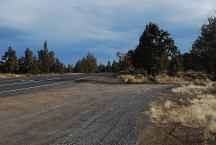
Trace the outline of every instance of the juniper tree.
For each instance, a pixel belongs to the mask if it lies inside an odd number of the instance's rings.
[[[212,72],[216,72],[216,17],[214,16],[213,16],[209,18],[207,24],[204,24],[201,29],[201,34],[193,44],[191,54],[193,58],[192,62],[195,67],[195,70],[201,71]]]
[[[16,55],[16,51],[12,48],[10,46],[6,52],[5,52],[4,56],[2,56],[4,71],[4,72],[11,73],[17,73],[19,69],[18,59]]]
[[[178,52],[173,50],[177,49],[176,45],[175,47],[174,41],[171,37],[170,39],[170,35],[168,32],[161,29],[155,24],[153,23],[149,23],[146,27],[144,31],[139,40],[139,43],[134,52],[132,56],[132,62],[136,69],[141,69],[145,70],[150,74],[154,75],[163,72],[172,71],[167,69],[171,68],[171,66],[168,66],[174,64],[169,62],[175,58],[172,56],[178,56],[173,54]]]

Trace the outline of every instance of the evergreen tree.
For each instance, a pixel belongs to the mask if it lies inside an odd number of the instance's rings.
[[[3,73],[4,71],[4,62],[0,60],[0,73]]]
[[[86,61],[85,59],[87,66],[87,70],[88,68],[87,72],[89,73],[93,73],[97,71],[97,61],[95,57],[90,53],[88,53],[86,57]]]
[[[170,64],[169,65],[169,72],[172,76],[173,75],[178,72],[182,70],[183,58],[178,49],[176,48],[178,47],[174,47],[173,51],[172,49]]]
[[[159,27],[155,24],[151,23],[149,23],[146,27],[143,33],[140,38],[139,43],[139,44],[135,50],[133,58],[133,63],[136,69],[142,69],[147,70],[149,74],[157,73],[156,72],[156,71],[159,67],[159,65],[157,64],[159,61],[159,41],[160,31]]]
[[[85,57],[84,59],[83,57],[82,59],[77,61],[76,66],[75,64],[74,72],[79,73],[88,73],[88,67],[86,61]]]
[[[112,72],[115,72],[116,73],[121,71],[119,65],[119,63],[114,60],[112,64]]]
[[[10,47],[9,47],[7,51],[7,53],[6,51],[3,57],[2,55],[2,59],[4,64],[3,63],[4,67],[3,65],[4,69],[4,72],[11,73],[17,73],[19,71],[19,67],[18,60],[16,55],[16,51],[14,50]]]
[[[97,61],[96,59],[92,54],[88,53],[86,57],[85,57],[80,60],[78,60],[75,66],[74,70],[75,72],[86,73],[92,73],[97,72]]]
[[[117,52],[116,56],[118,57],[118,61],[119,65],[118,63],[119,67],[119,70],[124,71],[128,70],[133,68],[132,60],[133,54],[134,56],[134,51],[132,50],[130,50],[126,53]]]
[[[25,73],[30,73],[32,70],[33,64],[34,66],[33,62],[34,64],[33,58],[34,60],[33,52],[28,48],[27,48],[24,53],[24,57],[21,57],[19,60],[20,72]]]
[[[215,72],[216,72],[216,17],[213,17],[213,16],[208,19],[208,23],[203,25],[201,29],[201,34],[198,38],[193,44],[191,54],[193,58],[192,62],[195,68],[194,69],[198,71]]]
[[[44,43],[44,48],[39,51],[38,52],[38,60],[40,69],[42,73],[49,73],[54,71],[52,70],[55,60],[54,53],[53,51],[49,52],[48,49],[48,45],[46,40]]]
[[[103,72],[107,72],[107,68],[109,68],[103,64],[99,64],[101,65],[98,65],[97,72],[99,73]]]
[[[193,65],[193,57],[191,53],[187,53],[183,54],[182,58],[183,56],[183,66],[182,66],[184,70],[184,71],[193,70],[194,70],[196,66]]]
[[[110,60],[109,62],[108,60],[107,65],[105,68],[105,72],[111,72],[112,70],[112,66]]]
[[[157,25],[153,23],[149,23],[146,27],[143,33],[140,38],[139,43],[132,56],[132,62],[136,69],[141,69],[145,70],[150,74],[155,75],[159,73],[168,71],[170,58],[172,59],[174,55],[174,54],[171,53],[176,53],[175,49],[177,49],[172,38],[170,38],[170,34],[166,31],[160,29]]]
[[[52,66],[52,72],[57,73],[63,73],[65,70],[64,64],[63,64],[58,60],[60,59],[55,59],[55,60]]]
[[[75,70],[74,69],[73,65],[68,64],[67,69],[66,67],[66,71],[69,73],[71,73]]]
[[[37,74],[41,73],[41,72],[38,61],[36,56],[33,56],[31,67],[30,71],[28,72],[33,74]]]

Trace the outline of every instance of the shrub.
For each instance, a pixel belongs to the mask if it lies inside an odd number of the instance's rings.
[[[141,84],[145,82],[146,80],[146,78],[141,74],[137,74],[139,75],[120,75],[116,77],[119,79],[119,80],[125,82],[123,83],[134,84]]]

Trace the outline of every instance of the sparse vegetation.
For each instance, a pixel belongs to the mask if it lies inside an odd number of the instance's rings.
[[[204,131],[203,132],[205,140],[207,140],[215,135],[216,135],[216,96],[214,93],[215,87],[213,82],[207,79],[203,80],[196,79],[187,85],[183,85],[179,87],[172,89],[173,97],[176,95],[181,98],[174,98],[166,100],[162,100],[157,102],[153,102],[150,106],[150,110],[148,114],[153,122],[157,125],[161,126],[166,125],[177,124],[193,128],[197,128]]]
[[[26,77],[26,75],[25,74],[19,75],[21,74],[16,74],[4,73],[5,74],[0,73],[0,78],[15,78],[22,77]]]
[[[116,77],[121,81],[125,83],[132,84],[141,84],[147,81],[147,78],[140,74],[136,75],[120,75]]]
[[[165,74],[161,75],[159,75],[155,76],[155,82],[161,84],[177,84],[186,83],[185,79],[183,77],[169,76]]]

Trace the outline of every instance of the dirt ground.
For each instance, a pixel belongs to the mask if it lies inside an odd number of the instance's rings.
[[[137,139],[141,130],[150,124],[147,117],[139,119],[143,112],[147,111],[149,102],[157,99],[156,92],[172,87],[172,85],[128,85],[116,83],[109,78],[104,81],[104,77],[97,80],[92,80],[73,83],[75,82],[68,83],[62,86],[47,89],[40,92],[29,93],[16,96],[0,97],[0,145],[46,145],[50,144],[57,145],[119,145],[133,145],[137,144]],[[143,122],[142,126],[137,125],[137,121]]]

